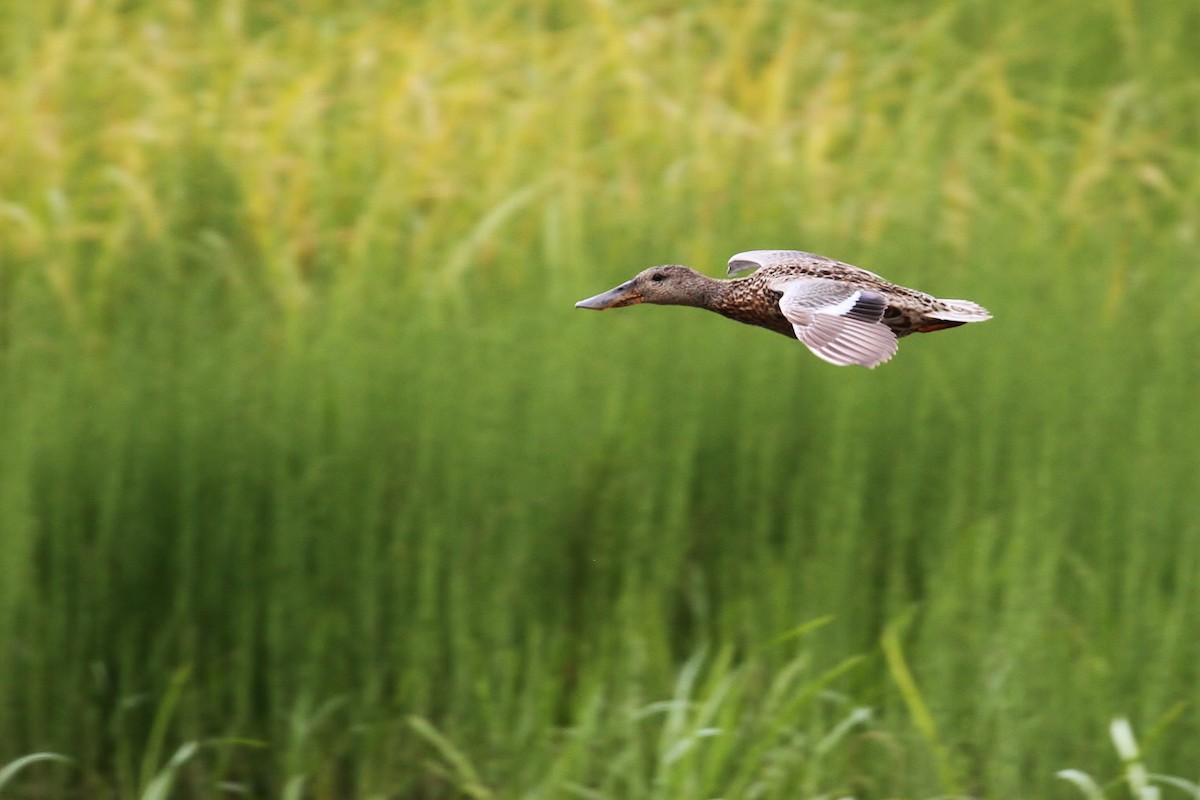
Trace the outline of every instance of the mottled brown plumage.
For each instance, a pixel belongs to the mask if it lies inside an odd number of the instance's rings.
[[[888,282],[876,274],[845,263],[801,251],[750,251],[735,255],[729,262],[729,274],[754,269],[749,276],[730,280],[715,280],[682,265],[655,266],[609,291],[576,303],[577,307],[599,310],[643,303],[692,306],[706,309],[743,323],[755,325],[801,341],[823,360],[839,365],[852,364],[873,367],[889,359],[895,350],[895,340],[915,332],[930,332],[991,318],[985,309],[969,301],[943,299]]]

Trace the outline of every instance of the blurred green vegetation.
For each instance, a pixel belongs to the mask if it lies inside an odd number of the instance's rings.
[[[5,788],[18,797],[270,797],[1047,797],[1061,768],[1118,774],[1104,734],[1112,717],[1129,716],[1155,769],[1193,778],[1200,730],[1200,495],[1200,279],[1196,256],[1200,201],[1200,8],[1191,3],[775,2],[391,2],[0,2],[0,595],[0,759],[53,750],[76,760],[33,762]],[[764,246],[821,251],[938,295],[976,299],[996,315],[989,324],[904,340],[896,360],[879,370],[832,369],[786,339],[679,308],[578,313],[570,305],[654,263],[685,263],[718,275],[728,254]]]

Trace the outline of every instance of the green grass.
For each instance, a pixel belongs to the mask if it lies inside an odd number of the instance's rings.
[[[1178,779],[1162,797],[1196,782],[1200,672],[1199,324],[1200,56],[1188,38],[1200,20],[1190,4],[1074,3],[1069,11],[1032,3],[665,3],[337,4],[27,3],[0,0],[0,751],[6,797],[552,798],[1067,797],[1079,792],[1059,777],[1121,774],[1104,730],[1118,716],[1140,732],[1140,758]],[[717,275],[731,252],[775,245],[825,252],[935,294],[973,298],[996,314],[988,324],[903,341],[898,358],[879,370],[832,369],[785,339],[681,308],[579,313],[571,305],[653,263],[680,262]]]

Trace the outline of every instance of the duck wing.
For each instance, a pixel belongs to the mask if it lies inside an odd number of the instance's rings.
[[[727,274],[731,276],[747,271],[777,267],[787,268],[792,267],[803,273],[819,271],[868,276],[879,281],[885,281],[882,277],[865,269],[817,254],[803,251],[791,250],[755,250],[738,253],[731,257],[727,263]]]
[[[778,304],[784,316],[792,325],[797,338],[822,360],[835,365],[858,365],[872,368],[889,360],[897,350],[896,335],[881,320],[888,303],[882,294],[844,282],[825,278],[793,277],[774,280],[769,285],[770,289],[783,293]]]

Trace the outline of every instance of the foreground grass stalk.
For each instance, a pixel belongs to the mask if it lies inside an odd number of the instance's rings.
[[[900,692],[901,697],[919,732],[934,754],[943,791],[947,796],[958,797],[961,793],[949,753],[938,734],[937,727],[905,658],[898,631],[900,624],[894,622],[886,628],[881,639],[881,646],[892,678]]]
[[[18,774],[32,765],[45,762],[53,762],[72,765],[78,764],[74,759],[55,753],[33,753],[13,760],[0,768],[0,793],[4,792],[6,786],[15,779]]]
[[[1180,777],[1156,774],[1148,771],[1130,723],[1126,718],[1116,718],[1110,724],[1110,738],[1123,766],[1124,775],[1111,781],[1102,788],[1088,773],[1075,769],[1066,769],[1058,772],[1057,777],[1074,784],[1088,800],[1103,800],[1108,796],[1107,789],[1115,789],[1123,783],[1128,787],[1128,797],[1132,800],[1158,800],[1163,795],[1159,784],[1170,787],[1195,800],[1200,797],[1200,784]]]
[[[445,763],[449,770],[438,768],[438,772],[451,781],[457,791],[476,800],[488,800],[494,795],[482,782],[478,773],[469,760],[457,747],[427,720],[416,716],[408,718],[408,724],[421,738],[434,747]]]

